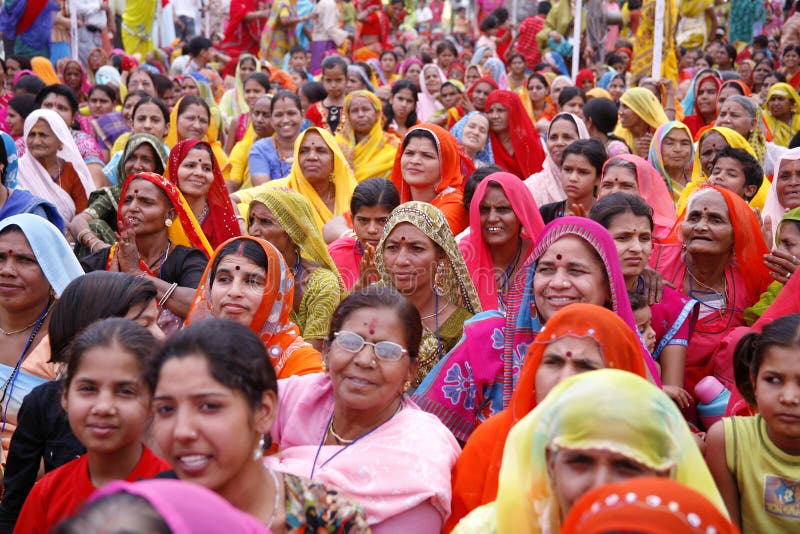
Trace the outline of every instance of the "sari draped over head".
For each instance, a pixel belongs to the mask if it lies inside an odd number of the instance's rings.
[[[224,36],[220,46],[232,59],[228,63],[231,71],[234,64],[236,65],[241,54],[248,53],[254,56],[260,52],[261,20],[255,19],[248,21],[243,20],[246,15],[257,10],[258,6],[256,0],[233,0],[230,5],[229,19],[224,31]]]
[[[19,187],[55,205],[65,222],[70,222],[76,213],[75,201],[51,176],[48,171],[28,150],[19,160],[18,183]],[[29,133],[35,124],[40,120],[46,121],[61,144],[61,148],[56,153],[59,158],[71,164],[79,178],[87,199],[92,191],[96,189],[89,170],[75,143],[73,136],[61,116],[54,111],[46,109],[40,109],[33,112],[25,119],[24,128],[24,139],[27,139]]]
[[[343,297],[346,292],[345,287],[340,274],[328,251],[325,243],[320,232],[308,225],[313,217],[314,211],[309,201],[296,191],[283,188],[279,189],[273,188],[258,194],[251,203],[257,202],[262,204],[270,210],[283,230],[288,234],[303,256],[317,263],[320,267],[331,271],[336,278]]]
[[[117,69],[110,65],[102,65],[97,71],[94,76],[97,85],[109,85],[118,88],[122,85],[120,72]]]
[[[524,107],[520,98],[517,94],[511,91],[500,90],[491,92],[486,102],[486,110],[496,103],[506,108],[508,113],[508,126],[514,154],[509,154],[499,137],[491,130],[490,137],[496,164],[505,170],[523,179],[542,170],[545,154],[540,138]]]
[[[241,236],[230,239],[219,246],[211,256],[191,304],[185,323],[186,327],[190,324],[214,317],[211,300],[212,270],[221,251],[230,243],[242,243],[249,241],[255,243],[263,249],[267,259],[264,288],[258,308],[248,326],[263,341],[268,356],[278,378],[285,378],[292,375],[313,372],[320,369],[321,361],[319,353],[301,337],[298,327],[290,321],[289,316],[292,310],[295,291],[295,281],[283,257],[274,246],[265,240],[248,236]]]
[[[487,83],[495,90],[499,90],[499,87],[493,78],[484,75],[473,83],[467,90],[466,93],[471,102],[473,99],[473,93],[476,87],[480,83]]]
[[[683,189],[676,205],[676,211],[680,212],[684,210],[689,197],[698,187],[707,181],[708,176],[706,176],[700,160],[700,154],[703,140],[710,132],[715,132],[721,135],[726,141],[730,147],[744,150],[748,152],[751,156],[756,157],[755,153],[751,145],[736,131],[726,127],[715,126],[706,130],[702,135],[698,141],[697,148],[694,152],[694,159],[691,182],[687,183]],[[770,186],[769,180],[765,177],[762,182],[761,186],[749,203],[752,208],[763,209]]]
[[[482,65],[485,72],[490,75],[497,85],[502,90],[510,90],[506,68],[504,63],[498,58],[488,58],[488,60]]]
[[[116,172],[116,183],[121,186],[126,181],[127,175],[125,168],[126,162],[132,155],[135,150],[143,144],[147,144],[152,147],[165,173],[167,172],[169,161],[169,153],[166,149],[163,142],[151,134],[141,133],[136,133],[131,135],[125,145],[118,162]],[[136,174],[135,170],[132,174]]]
[[[240,235],[241,233],[224,179],[215,158],[211,157],[212,165],[213,181],[206,195],[208,213],[203,219],[198,221],[201,225],[203,232],[213,249],[229,239]],[[174,185],[180,189],[178,174],[180,166],[192,149],[197,148],[203,149],[204,147],[210,150],[211,146],[206,141],[190,140],[185,140],[175,144],[170,153],[167,171],[165,175]]]
[[[212,109],[209,115],[209,126],[202,140],[208,143],[211,147],[218,165],[222,172],[226,180],[230,171],[229,159],[227,155],[224,151],[222,145],[219,140],[219,124],[216,119]],[[164,139],[164,143],[171,149],[180,141],[178,130],[178,111],[182,99],[177,101],[170,113],[170,120],[169,129]]]
[[[171,224],[166,230],[169,241],[174,245],[179,245],[200,250],[209,258],[213,251],[201,228],[184,197],[175,185],[166,178],[158,174],[149,172],[141,172],[132,174],[126,178],[120,194],[120,204],[124,201],[131,183],[138,179],[143,179],[155,185],[164,193],[176,215]],[[117,252],[118,244],[114,243],[111,248],[106,267],[106,271],[111,266],[113,258]],[[158,278],[140,258],[139,267],[141,271],[151,276]],[[117,211],[117,227],[121,229],[125,228],[126,224],[122,217],[120,210]]]
[[[398,224],[409,223],[419,230],[444,251],[448,261],[444,265],[442,298],[456,306],[466,308],[469,312],[474,314],[481,311],[481,303],[465,262],[459,250],[453,234],[442,212],[434,206],[424,202],[408,201],[395,208],[385,226],[382,237],[376,249],[375,262],[383,285],[392,286],[391,275],[384,264],[384,250],[386,240]]]
[[[727,288],[725,305],[721,308],[711,308],[701,303],[701,310],[707,311],[697,320],[694,332],[687,348],[685,379],[685,390],[692,392],[697,381],[712,374],[728,385],[733,384],[733,377],[725,374],[727,363],[719,361],[712,355],[730,329],[744,324],[743,311],[755,303],[773,280],[763,260],[769,250],[764,240],[760,225],[752,209],[743,199],[726,189],[702,183],[697,192],[712,190],[722,195],[727,207],[733,232],[733,246],[732,255],[725,273]],[[651,256],[650,263],[665,279],[676,287],[682,288],[684,278],[687,274],[686,253],[682,241],[682,228],[686,215],[685,208],[678,213],[678,219],[671,235]]]
[[[244,60],[249,59],[256,63],[256,72],[261,72],[261,66],[260,61],[256,57],[249,53],[244,53],[240,55],[236,65],[235,80],[235,84],[234,88],[226,92],[220,102],[219,107],[223,118],[229,122],[238,118],[241,114],[251,112],[244,96],[244,80],[241,74],[241,64]]]
[[[450,527],[455,526],[461,518],[478,506],[492,502],[497,497],[498,481],[507,436],[513,426],[537,406],[537,399],[535,378],[549,344],[567,337],[594,340],[599,347],[606,367],[630,372],[646,379],[646,369],[643,359],[637,333],[611,311],[605,308],[590,304],[578,303],[566,307],[558,312],[549,320],[536,340],[528,349],[520,377],[508,407],[479,426],[466,444],[453,472],[453,515],[447,520]]]
[[[391,180],[398,189],[401,204],[412,200],[410,187],[403,178],[401,161],[408,135],[412,132],[419,129],[427,131],[434,139],[440,161],[440,180],[435,187],[436,197],[429,203],[441,210],[444,214],[454,234],[460,233],[468,224],[468,217],[462,204],[463,198],[463,189],[466,178],[474,172],[474,166],[467,155],[450,132],[438,126],[430,124],[422,124],[409,129],[396,155]]]
[[[542,170],[529,176],[524,182],[539,207],[555,202],[559,202],[567,198],[561,182],[561,166],[548,154],[544,162]],[[547,133],[549,138],[550,129],[560,117],[565,117],[573,122],[576,127],[579,139],[589,139],[590,135],[582,119],[572,113],[558,113],[550,122]]]
[[[694,80],[694,86],[693,84],[695,97],[692,108],[685,108],[687,112],[692,111],[690,115],[684,117],[683,121],[689,128],[695,138],[699,135],[708,124],[702,116],[699,107],[699,103],[696,97],[700,87],[705,82],[710,81],[714,84],[717,95],[721,89],[722,81],[714,72],[708,72]]]
[[[311,202],[314,209],[312,219],[321,233],[323,225],[336,215],[340,215],[349,210],[350,201],[354,190],[357,185],[353,172],[345,156],[342,152],[333,135],[327,129],[312,126],[301,132],[295,142],[292,165],[289,176],[283,179],[274,179],[262,185],[239,191],[235,194],[240,198],[239,209],[243,216],[247,218],[247,206],[258,194],[269,189],[287,187],[299,193]],[[333,213],[328,207],[308,180],[304,177],[299,161],[299,151],[305,137],[311,131],[321,136],[327,147],[333,152],[333,170],[331,180],[335,188],[335,205]]]
[[[766,221],[767,217],[770,219],[774,233],[773,236],[778,236],[778,223],[783,220],[788,211],[783,205],[778,197],[777,184],[779,177],[781,165],[785,162],[797,161],[800,160],[800,148],[795,148],[786,152],[780,157],[773,180],[770,186],[762,212],[762,220]]]
[[[420,59],[414,58],[408,58],[401,63],[400,68],[400,75],[404,78],[409,68],[413,65],[418,65],[421,69],[424,64]]]
[[[667,171],[663,155],[663,142],[665,137],[674,129],[682,129],[686,134],[691,143],[692,137],[691,132],[687,126],[679,121],[670,121],[658,127],[654,133],[650,148],[648,155],[648,161],[659,174],[664,181],[669,191],[673,206],[677,204],[681,196],[684,186],[674,181]],[[692,144],[691,160],[693,160],[695,151],[694,145]]]
[[[555,482],[548,475],[547,451],[554,455],[563,450],[599,449],[621,455],[660,473],[667,472],[670,478],[700,493],[713,503],[723,515],[727,515],[724,503],[686,422],[674,402],[663,392],[635,374],[615,369],[603,369],[571,377],[557,385],[537,407],[515,425],[508,435],[499,476],[497,500],[486,509],[478,509],[473,517],[467,517],[462,524],[467,528],[472,520],[479,520],[474,526],[495,527],[498,534],[558,532],[561,512],[553,494]]]
[[[47,85],[61,84],[62,82],[49,59],[44,57],[39,56],[31,58],[31,70]]]
[[[396,137],[384,132],[382,126],[383,109],[380,99],[368,90],[360,90],[349,93],[345,99],[344,112],[347,116],[346,124],[342,133],[337,135],[337,142],[353,168],[356,181],[361,182],[370,178],[389,178],[393,167],[399,141]],[[351,101],[356,97],[368,98],[376,114],[376,121],[369,133],[363,140],[357,141],[349,118]]]
[[[97,47],[90,50],[88,56],[90,57],[94,54],[100,54],[100,67],[98,67],[98,71],[103,66],[110,66],[109,62],[110,58],[109,54],[101,47]],[[88,64],[86,68],[88,80],[91,85],[100,85],[106,83],[96,80],[96,71],[92,71]]]
[[[631,154],[623,154],[607,160],[603,168],[603,174],[611,161],[619,159],[635,165],[639,195],[653,210],[653,236],[659,240],[666,238],[671,232],[676,220],[675,210],[670,194],[662,177],[654,167],[641,157]]]
[[[596,86],[605,90],[608,90],[612,81],[618,77],[623,80],[623,84],[625,80],[623,74],[619,73],[615,69],[610,69],[605,73],[601,76]]]
[[[495,164],[493,154],[491,141],[487,137],[487,141],[484,147],[476,155],[474,159],[477,167]],[[463,147],[463,132],[464,128],[471,118],[476,115],[486,115],[478,111],[471,111],[457,122],[450,130],[450,132]]]
[[[788,147],[793,137],[800,129],[800,97],[795,89],[790,85],[786,83],[775,83],[769,89],[767,93],[766,102],[769,102],[770,98],[775,95],[784,96],[793,102],[792,107],[792,113],[789,124],[774,117],[768,109],[764,114],[764,118],[767,126],[773,134],[773,139],[776,144],[781,146]]]
[[[686,94],[681,102],[681,109],[694,112],[695,108],[696,92],[697,83],[700,78],[710,74],[719,79],[720,79],[720,75],[717,70],[709,68],[702,68],[696,72],[692,78],[687,90]]]
[[[620,102],[629,108],[642,120],[646,123],[654,130],[663,124],[669,121],[659,100],[650,90],[643,88],[637,87],[626,90],[620,98]],[[635,140],[633,135],[628,129],[618,125],[614,133],[621,138],[630,147],[635,147]]]
[[[583,82],[587,81],[591,82],[593,89],[595,86],[595,77],[594,72],[590,69],[581,69],[578,73],[576,79],[575,86],[582,89]]]
[[[657,477],[638,477],[594,488],[582,496],[572,507],[561,529],[561,534],[635,531],[643,525],[647,525],[647,531],[652,534],[671,534],[677,532],[713,532],[719,534],[739,534],[739,530],[723,512],[709,499],[699,492],[669,478]],[[697,525],[694,529],[688,525]]]
[[[633,332],[637,330],[614,240],[606,229],[595,222],[583,217],[566,216],[557,219],[546,225],[530,255],[515,277],[507,294],[505,314],[495,311],[487,311],[466,322],[464,326],[464,336],[454,348],[429,374],[414,394],[414,399],[420,407],[438,416],[460,441],[465,442],[481,422],[508,407],[529,347],[546,322],[537,313],[533,288],[536,266],[541,257],[553,243],[566,236],[578,237],[587,243],[597,254],[603,264],[609,286],[610,309],[624,321]],[[641,345],[640,352],[654,380],[658,381],[659,374],[654,362]]]
[[[476,189],[470,205],[470,233],[458,244],[481,301],[482,310],[498,309],[498,290],[491,252],[483,236],[480,211],[480,205],[490,184],[495,184],[500,187],[508,200],[515,215],[521,225],[520,238],[535,242],[544,227],[541,216],[528,190],[518,177],[508,173],[495,173],[482,180]],[[523,264],[527,258],[519,258],[519,263]]]
[[[445,74],[439,66],[435,64],[427,64],[422,67],[419,76],[418,85],[420,89],[417,105],[417,116],[421,122],[427,122],[436,111],[443,109],[443,105],[435,96],[430,93],[424,80],[426,70],[435,69],[442,83],[446,82],[447,78]]]
[[[88,98],[88,94],[91,88],[88,78],[86,70],[80,62],[71,58],[63,58],[57,61],[56,68],[62,84],[66,85],[66,70],[68,66],[73,65],[77,66],[80,70],[81,74],[80,88],[78,92],[71,88],[80,102],[85,102]]]

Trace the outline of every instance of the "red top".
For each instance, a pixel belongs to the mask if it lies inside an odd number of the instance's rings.
[[[88,462],[88,453],[47,474],[34,486],[25,502],[13,532],[28,534],[48,532],[62,520],[72,515],[96,490],[89,477]],[[143,445],[142,455],[134,470],[124,479],[129,482],[150,478],[161,472],[171,469],[169,464],[157,456],[147,447]]]
[[[517,52],[524,56],[528,67],[533,68],[541,62],[541,54],[536,39],[536,35],[543,29],[545,22],[545,18],[539,15],[528,17],[520,24],[519,35],[515,45]]]

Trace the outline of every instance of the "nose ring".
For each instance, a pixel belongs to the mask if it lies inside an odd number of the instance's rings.
[[[562,281],[562,287],[568,287],[570,285],[568,281]]]

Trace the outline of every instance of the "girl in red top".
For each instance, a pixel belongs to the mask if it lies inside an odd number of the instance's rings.
[[[70,350],[63,387],[62,406],[67,413],[72,431],[86,448],[87,453],[49,473],[34,486],[23,507],[14,531],[24,533],[44,533],[77,510],[96,489],[116,480],[134,481],[151,477],[171,468],[142,443],[142,436],[148,424],[153,386],[145,377],[148,365],[159,345],[148,329],[126,319],[108,318],[90,326],[78,336]]]

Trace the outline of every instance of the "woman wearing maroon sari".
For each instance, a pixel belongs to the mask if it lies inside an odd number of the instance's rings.
[[[528,115],[518,95],[511,91],[500,90],[491,92],[486,101],[486,111],[490,125],[490,136],[495,162],[501,168],[523,179],[542,170],[545,154],[538,134]]]

